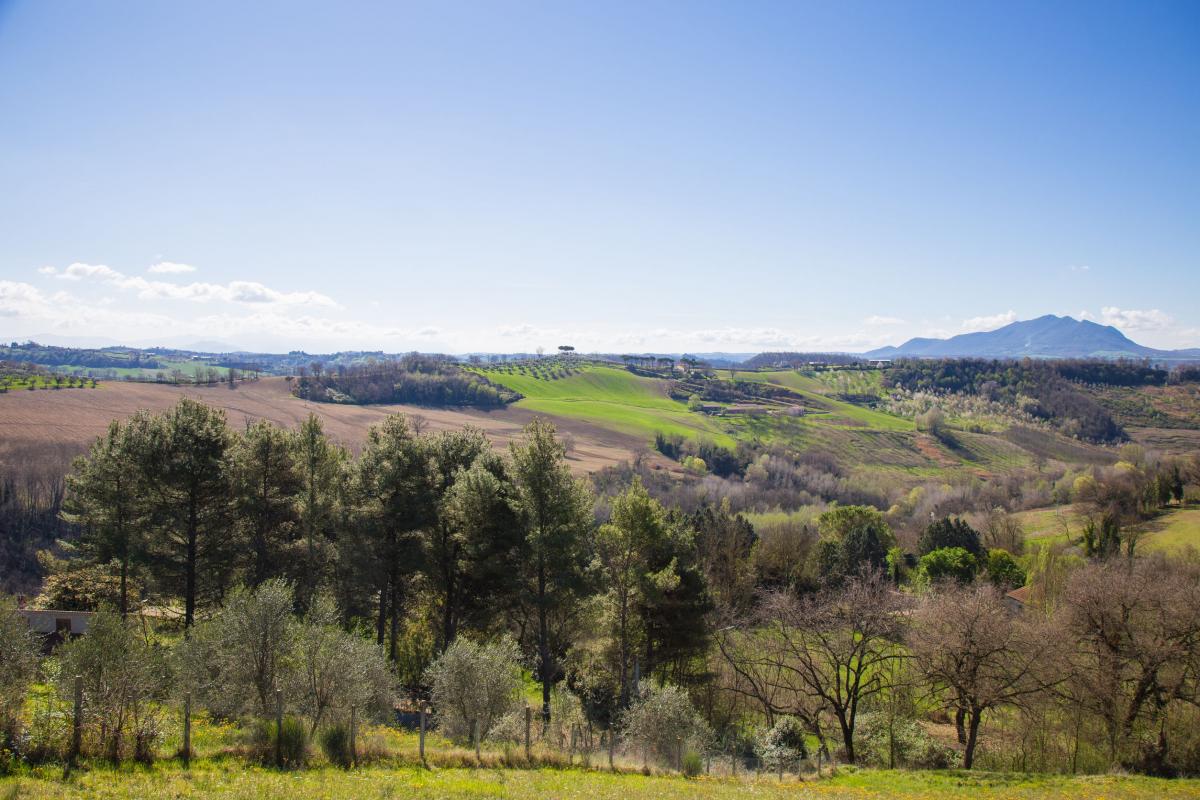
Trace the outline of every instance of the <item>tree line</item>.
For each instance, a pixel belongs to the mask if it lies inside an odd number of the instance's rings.
[[[309,400],[358,404],[391,403],[405,403],[434,406],[457,406],[468,405],[490,407],[502,406],[519,398],[517,394],[493,384],[480,374],[462,369],[449,359],[411,354],[396,360],[372,360],[364,364],[327,366],[318,361],[297,370],[293,390],[296,395]]]

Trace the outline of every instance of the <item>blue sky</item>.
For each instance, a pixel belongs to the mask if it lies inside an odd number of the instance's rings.
[[[949,335],[1052,312],[1115,323],[1137,341],[1167,347],[1200,345],[1200,3],[1190,2],[592,2],[53,2],[0,0],[0,337],[51,336],[150,344],[216,340],[251,348],[517,351],[569,342],[584,350],[862,349],[919,335]]]

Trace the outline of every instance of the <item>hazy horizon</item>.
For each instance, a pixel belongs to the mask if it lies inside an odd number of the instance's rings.
[[[944,337],[1053,313],[1114,325],[1138,343],[1165,349],[1200,346],[1200,136],[1200,7],[1193,3],[632,4],[205,3],[0,3],[0,223],[0,328],[7,339],[47,336],[132,343],[214,341],[260,351],[519,352],[569,343],[586,352],[861,351],[919,336]]]

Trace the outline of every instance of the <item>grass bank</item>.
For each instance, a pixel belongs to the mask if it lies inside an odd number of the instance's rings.
[[[768,778],[687,778],[565,769],[436,769],[371,767],[353,771],[324,768],[290,773],[252,767],[233,759],[196,764],[189,772],[169,763],[155,767],[77,771],[64,778],[61,770],[45,770],[0,780],[0,798],[38,800],[87,797],[108,800],[135,798],[217,798],[225,800],[260,798],[412,798],[416,800],[494,798],[532,800],[539,798],[586,798],[590,800],[684,800],[691,797],[718,800],[751,796],[765,800],[823,798],[827,800],[899,797],[932,800],[969,796],[981,800],[1033,798],[1106,798],[1110,800],[1168,800],[1200,797],[1200,781],[1120,776],[1050,776],[992,773],[883,771],[842,769],[837,776],[805,781]]]

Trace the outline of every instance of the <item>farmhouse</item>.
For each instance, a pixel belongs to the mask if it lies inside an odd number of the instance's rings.
[[[1004,600],[1006,606],[1014,613],[1021,613],[1028,604],[1030,591],[1029,586],[1024,586],[1006,593]]]
[[[23,600],[19,600],[18,614],[25,619],[30,630],[42,638],[43,647],[47,652],[59,644],[82,635],[86,633],[94,612],[30,608],[24,606]]]

